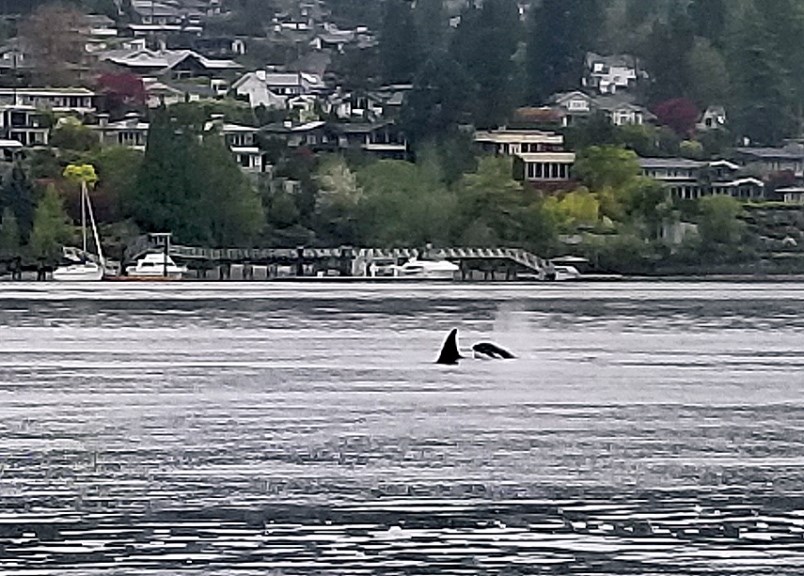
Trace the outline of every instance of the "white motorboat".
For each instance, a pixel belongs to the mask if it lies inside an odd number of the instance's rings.
[[[400,278],[417,279],[428,279],[451,280],[455,279],[456,275],[460,270],[459,266],[451,262],[444,260],[420,260],[416,258],[412,258],[405,263],[393,267],[394,277]]]
[[[133,265],[126,268],[126,273],[127,277],[132,279],[165,280],[180,280],[187,271],[186,267],[177,265],[168,254],[160,253],[147,253]]]
[[[56,281],[74,282],[93,281],[100,281],[106,273],[106,264],[101,245],[91,203],[86,184],[82,181],[81,188],[82,249],[63,247],[64,263],[56,268],[52,274],[52,279]],[[88,253],[87,215],[91,225],[92,233],[97,254]]]

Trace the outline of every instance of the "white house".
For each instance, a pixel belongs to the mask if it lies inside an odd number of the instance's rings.
[[[476,132],[474,139],[483,151],[519,158],[523,165],[523,176],[525,180],[533,182],[560,182],[570,180],[572,167],[575,161],[575,154],[564,149],[563,135],[550,132],[535,130],[516,130],[503,128],[498,130]]]
[[[44,110],[48,110],[59,113],[66,113],[87,114],[94,113],[96,109],[94,102],[96,93],[85,88],[0,88],[0,107],[23,107],[28,106]]]
[[[232,84],[232,89],[238,96],[247,97],[250,104],[253,108],[264,106],[268,108],[284,109],[288,107],[288,99],[302,95],[321,94],[327,88],[320,75],[304,72],[273,72],[265,70],[258,70],[246,74]]]
[[[696,129],[700,131],[704,131],[720,129],[725,129],[727,122],[727,116],[725,108],[722,106],[715,106],[713,105],[708,107],[703,113],[701,118],[696,125]]]
[[[582,85],[596,91],[600,94],[613,94],[634,87],[639,79],[645,76],[639,70],[637,58],[627,55],[617,55],[605,56],[590,52],[586,56],[584,76],[582,80]]]

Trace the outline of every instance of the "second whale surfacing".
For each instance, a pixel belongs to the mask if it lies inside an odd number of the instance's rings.
[[[452,329],[448,335],[442,347],[438,358],[436,364],[455,365],[462,359],[467,358],[460,351],[457,341],[458,329]],[[507,350],[491,342],[480,342],[472,345],[472,354],[474,358],[498,359],[512,359],[516,357]]]

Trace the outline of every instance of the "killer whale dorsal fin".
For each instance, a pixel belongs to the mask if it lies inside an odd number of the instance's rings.
[[[456,364],[462,357],[460,354],[457,342],[457,329],[453,329],[447,337],[441,349],[440,354],[436,362],[438,364]]]
[[[500,359],[514,359],[515,355],[503,348],[491,342],[481,342],[474,345],[472,348],[475,353],[489,358]]]

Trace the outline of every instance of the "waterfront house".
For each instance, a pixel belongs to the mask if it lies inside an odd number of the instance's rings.
[[[236,161],[243,171],[250,173],[264,173],[269,167],[264,153],[258,145],[257,140],[258,128],[239,124],[223,122],[223,115],[213,115],[211,119],[205,126],[205,131],[218,130],[224,139],[225,143],[234,156]]]
[[[782,200],[785,203],[789,204],[804,205],[804,187],[797,187],[792,187],[778,188],[775,192],[776,196]]]
[[[738,173],[740,166],[721,160],[710,162],[681,158],[640,158],[639,163],[643,176],[653,179],[664,184],[670,194],[675,198],[691,200],[713,195],[725,195],[746,201],[765,200],[765,184],[759,179],[749,176],[742,176]]]
[[[483,152],[514,157],[518,175],[526,181],[539,184],[552,183],[566,183],[572,179],[572,167],[575,161],[575,154],[565,150],[563,135],[552,132],[537,130],[519,130],[503,128],[496,130],[475,132],[474,140]]]
[[[797,179],[804,179],[804,146],[797,144],[790,144],[784,147],[743,147],[735,149],[735,155],[740,164],[759,173],[763,176],[767,176],[778,173],[787,172],[791,174]]]

